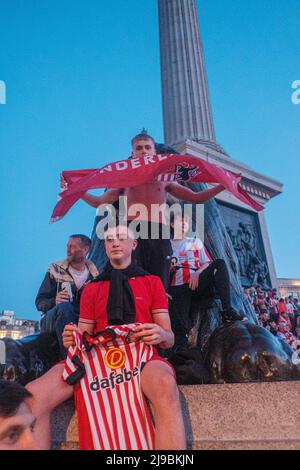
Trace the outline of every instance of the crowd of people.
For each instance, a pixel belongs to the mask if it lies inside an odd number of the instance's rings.
[[[300,340],[300,304],[299,299],[294,297],[291,295],[284,298],[279,297],[276,287],[269,291],[264,291],[259,287],[244,288],[244,293],[255,311],[259,325],[267,329],[275,336],[282,339],[286,342],[296,351],[299,343],[296,341]]]

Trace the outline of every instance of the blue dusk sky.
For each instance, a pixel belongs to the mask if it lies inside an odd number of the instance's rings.
[[[95,211],[80,200],[62,221],[49,226],[49,220],[58,192],[60,171],[99,167],[106,163],[127,157],[130,152],[130,138],[144,126],[160,143],[163,139],[157,0],[84,0],[0,0],[0,79],[6,83],[6,104],[0,106],[1,202],[1,243],[2,249],[0,310],[13,309],[19,317],[39,318],[33,301],[49,263],[65,257],[67,236],[73,233],[91,234]],[[267,204],[265,212],[278,277],[300,277],[299,153],[300,145],[300,106],[292,103],[292,83],[300,78],[300,19],[299,0],[198,0],[198,6],[217,140],[232,157],[245,163],[257,171],[284,183],[284,193]]]

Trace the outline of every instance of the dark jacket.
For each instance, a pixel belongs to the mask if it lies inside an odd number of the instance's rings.
[[[76,286],[73,278],[68,269],[69,264],[67,260],[61,260],[63,261],[58,261],[50,265],[38,292],[35,302],[37,309],[42,312],[45,313],[56,305],[55,301],[57,294],[64,288],[63,283],[69,283],[72,291],[73,297],[72,303],[78,312],[79,310],[80,297],[85,284],[84,284],[79,291]],[[99,273],[95,265],[90,261],[86,259],[86,265],[90,273],[86,282],[88,282],[100,274]]]

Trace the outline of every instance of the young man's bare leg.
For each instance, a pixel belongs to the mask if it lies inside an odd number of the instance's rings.
[[[65,365],[62,362],[61,364],[57,364],[41,377],[27,384],[26,388],[32,393],[33,397],[27,400],[28,405],[31,407],[32,413],[37,419],[35,431],[40,449],[46,450],[51,448],[50,421],[51,412],[59,405],[71,397],[73,393],[73,387],[69,386],[62,379],[62,373]]]
[[[182,450],[186,449],[186,443],[185,432],[181,408],[179,398],[179,393],[174,375],[170,366],[162,361],[156,360],[147,362],[141,374],[141,386],[143,392],[152,404],[155,423],[155,450]]]

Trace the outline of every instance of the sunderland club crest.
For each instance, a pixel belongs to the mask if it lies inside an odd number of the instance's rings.
[[[185,164],[181,165],[176,165],[175,168],[175,180],[178,181],[189,181],[200,173],[199,168],[197,165],[192,165]]]

